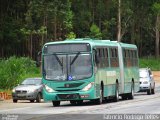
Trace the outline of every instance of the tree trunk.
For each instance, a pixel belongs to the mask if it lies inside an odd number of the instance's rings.
[[[121,0],[118,0],[118,21],[117,30],[118,28],[117,37],[117,41],[120,42],[121,40]]]
[[[32,47],[33,49],[32,44],[32,34],[31,32],[31,36],[30,41],[31,39],[30,44],[30,55],[32,59]]]
[[[160,57],[159,56],[159,46],[160,34],[159,30],[160,20],[160,15],[157,15],[156,24],[156,28],[155,26],[156,30],[156,38],[155,45],[156,47],[155,48],[156,58]]]
[[[54,41],[58,40],[57,39],[57,15],[56,17],[57,13],[56,11],[58,10],[55,10],[54,21]],[[56,8],[55,7],[55,9],[56,9]]]
[[[99,16],[99,26],[100,32],[102,30],[101,23],[102,23],[101,18],[101,16]]]
[[[42,41],[41,46],[43,46],[44,42],[44,34],[42,34]]]
[[[92,0],[92,23],[96,22],[95,21],[94,19],[95,17],[95,11],[94,0]]]

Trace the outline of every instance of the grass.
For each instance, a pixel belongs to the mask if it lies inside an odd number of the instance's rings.
[[[4,59],[0,60],[0,89],[4,90],[13,89],[13,87],[17,86],[17,84],[20,84],[25,78],[32,77],[38,77],[42,76],[40,74],[40,68],[37,68],[35,63],[36,62],[30,59],[31,58],[21,57],[17,57],[13,56],[8,59]]]
[[[140,68],[144,68],[148,67],[149,68],[153,71],[160,71],[160,58],[157,59],[153,58],[140,58],[139,61]]]
[[[6,92],[7,94],[11,94],[12,92],[12,90],[8,89],[0,89],[0,92]]]

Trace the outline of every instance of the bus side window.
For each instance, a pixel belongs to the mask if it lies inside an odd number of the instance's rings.
[[[112,47],[110,50],[110,57],[111,67],[114,67],[114,49]]]
[[[136,50],[135,53],[135,66],[138,66],[138,54]]]
[[[109,49],[105,48],[105,67],[108,67],[109,66],[108,59],[108,50]]]
[[[110,48],[110,55],[111,67],[118,67],[119,66],[118,55],[118,49],[116,48]]]
[[[102,68],[105,67],[105,50],[106,49],[102,48],[102,67],[101,65]]]
[[[100,60],[99,68],[103,68],[103,49],[101,47],[99,50],[100,54],[99,58]]]
[[[127,61],[128,57],[127,51],[128,50],[124,49],[124,65],[126,68],[127,65],[127,63],[128,59]]]

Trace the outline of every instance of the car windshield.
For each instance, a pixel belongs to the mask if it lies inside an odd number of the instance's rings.
[[[78,80],[87,78],[91,77],[92,73],[92,67],[91,54],[87,53],[83,53],[77,52],[79,53],[69,54],[59,54],[45,55],[44,58],[44,68],[43,72],[46,79],[51,80],[65,81],[66,80]]]
[[[27,78],[29,79],[25,79],[22,83],[22,85],[40,85],[41,83],[41,79],[35,79]]]
[[[149,75],[147,71],[140,70],[140,78],[145,78],[149,77]]]

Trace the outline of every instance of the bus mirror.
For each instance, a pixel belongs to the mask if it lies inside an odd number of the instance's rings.
[[[40,50],[37,55],[36,66],[39,67],[41,66],[41,56],[42,52]]]

